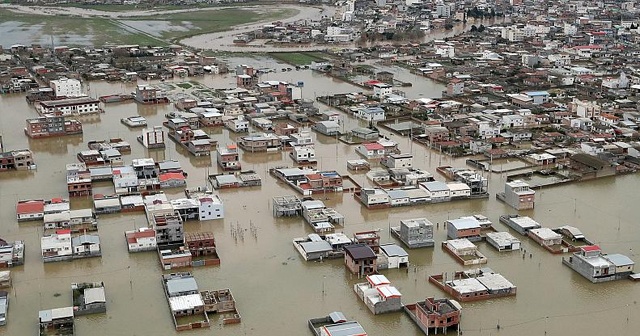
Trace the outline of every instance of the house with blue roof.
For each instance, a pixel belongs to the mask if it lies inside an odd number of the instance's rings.
[[[549,101],[550,94],[546,91],[531,91],[527,92],[524,92],[524,94],[531,98],[533,101],[531,102],[535,105],[538,105],[546,103]]]

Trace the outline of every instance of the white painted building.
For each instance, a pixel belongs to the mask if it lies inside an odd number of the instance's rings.
[[[401,247],[395,244],[385,244],[380,246],[380,249],[385,256],[387,260],[387,268],[396,268],[407,267],[409,263],[409,257],[407,252]]]
[[[61,78],[59,79],[50,81],[50,84],[55,93],[56,97],[67,97],[69,98],[85,96],[82,91],[81,84],[80,80],[65,78]]]
[[[157,247],[155,230],[147,227],[143,227],[136,230],[128,231],[125,232],[125,239],[126,237],[129,252],[153,251]]]
[[[495,123],[494,122],[486,121],[479,121],[476,123],[478,127],[478,136],[482,139],[486,139],[493,138],[499,135],[500,133],[501,127]]]
[[[451,58],[455,57],[455,47],[451,45],[447,44],[436,44],[435,47],[435,54],[440,56],[442,57]]]
[[[164,148],[165,145],[164,140],[164,131],[162,126],[155,126],[152,128],[147,128],[143,129],[140,137],[138,138],[144,147],[149,148]]]
[[[499,251],[516,251],[520,249],[521,242],[516,238],[508,232],[490,232],[486,234],[486,241],[495,248]]]
[[[373,107],[359,108],[356,112],[356,117],[370,122],[373,121],[381,121],[385,120],[385,110],[379,106],[375,106]]]
[[[392,94],[392,89],[393,89],[392,85],[391,85],[384,83],[377,83],[373,85],[373,92],[375,97],[380,98]]]
[[[514,114],[512,115],[503,115],[502,118],[502,127],[503,129],[507,129],[517,127],[523,127],[524,125],[524,118],[522,115]]]
[[[224,218],[224,206],[222,201],[218,195],[211,194],[207,194],[198,198],[199,208],[199,220],[203,221],[204,220],[220,219]]]
[[[580,117],[585,118],[595,118],[599,116],[601,112],[601,106],[595,101],[584,101],[573,97],[573,101],[569,105],[569,109]]]
[[[392,153],[385,156],[381,161],[382,165],[388,168],[412,168],[413,158],[413,154],[396,154]]]
[[[428,195],[432,202],[446,201],[450,199],[451,195],[449,187],[446,183],[439,181],[434,181],[432,182],[424,182],[420,183],[420,188],[426,191]]]
[[[225,126],[226,127],[230,130],[237,133],[241,133],[248,132],[249,128],[249,122],[242,117],[243,116],[239,116],[236,118],[224,118],[223,122]]]
[[[315,146],[311,145],[296,145],[292,147],[291,157],[294,161],[298,163],[315,163],[316,161],[315,150]]]
[[[72,246],[74,255],[101,255],[101,248],[99,236],[95,235],[87,235],[85,234],[72,238]]]
[[[55,234],[50,235],[41,238],[41,249],[43,260],[47,261],[47,259],[63,257],[71,257],[73,253],[72,247],[70,230],[60,230]]]

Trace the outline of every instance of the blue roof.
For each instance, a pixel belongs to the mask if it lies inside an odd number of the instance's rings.
[[[434,181],[430,182],[424,182],[420,184],[426,189],[433,192],[436,191],[442,191],[449,190],[449,188],[446,183],[439,181]]]
[[[623,266],[634,265],[634,261],[632,260],[628,257],[624,255],[620,254],[609,254],[605,256],[603,256],[607,259],[617,267]]]
[[[541,96],[548,95],[550,94],[546,91],[528,91],[530,92],[525,92],[526,95],[531,96]]]
[[[480,228],[480,225],[478,220],[473,217],[461,217],[461,218],[449,220],[447,221],[449,225],[452,225],[458,230],[470,229],[475,228]]]
[[[388,190],[387,192],[388,196],[392,199],[397,199],[404,198],[408,197],[408,195],[405,191],[401,190]]]

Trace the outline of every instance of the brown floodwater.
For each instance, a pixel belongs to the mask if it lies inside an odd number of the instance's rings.
[[[169,141],[166,151],[148,153],[135,139],[139,131],[129,129],[119,122],[120,118],[138,114],[145,116],[151,125],[159,125],[172,106],[140,106],[133,103],[107,105],[99,120],[87,120],[83,136],[30,140],[23,134],[24,119],[37,115],[27,104],[23,95],[0,95],[0,128],[7,149],[32,148],[38,167],[37,171],[0,173],[0,237],[6,240],[26,240],[25,265],[11,269],[14,281],[11,291],[7,326],[0,328],[0,335],[32,335],[37,333],[38,310],[71,305],[71,282],[105,281],[108,304],[107,313],[76,318],[77,335],[176,335],[159,278],[162,272],[155,252],[128,254],[123,232],[146,224],[143,213],[99,216],[99,229],[103,256],[98,258],[44,264],[41,259],[39,239],[43,230],[40,222],[16,223],[15,204],[20,199],[66,197],[64,164],[76,161],[76,153],[86,148],[87,141],[119,136],[132,144],[132,153],[123,157],[128,164],[134,158],[177,159],[189,174],[188,186],[205,185],[207,173],[219,172],[214,158],[193,158]],[[183,333],[197,335],[309,335],[306,320],[340,310],[349,318],[359,321],[370,335],[421,335],[420,331],[404,313],[373,316],[353,292],[352,285],[360,280],[348,273],[340,260],[304,262],[292,245],[291,239],[312,233],[301,218],[272,218],[270,203],[273,196],[294,195],[294,191],[267,174],[269,167],[293,165],[286,153],[241,153],[243,167],[257,171],[264,178],[262,187],[219,191],[225,205],[225,218],[221,220],[185,223],[185,231],[214,231],[222,262],[220,266],[191,269],[201,289],[231,288],[242,318],[242,324],[223,326],[214,316],[211,328]],[[561,256],[550,254],[525,237],[520,237],[528,255],[524,260],[519,252],[499,253],[485,243],[479,243],[479,249],[489,260],[487,265],[518,286],[518,296],[463,304],[462,332],[466,335],[636,335],[640,327],[640,286],[626,280],[594,285],[561,264]],[[638,195],[640,180],[636,174],[539,190],[535,210],[521,212],[548,227],[570,224],[576,226],[607,252],[624,253],[639,261],[640,237]],[[382,241],[399,243],[389,236],[386,229],[403,219],[425,217],[435,223],[465,215],[485,214],[499,231],[508,229],[497,220],[500,215],[515,212],[493,198],[380,210],[366,210],[348,193],[322,195],[325,202],[346,216],[344,232],[350,235],[357,231],[381,229]],[[430,296],[441,297],[446,295],[426,281],[428,275],[459,270],[463,268],[438,247],[410,251],[410,270],[386,270],[382,271],[402,293],[404,303],[412,303]],[[304,81],[303,95],[309,99],[322,94],[352,92],[360,89],[306,70],[272,73],[264,77],[269,80]],[[346,174],[346,160],[359,157],[352,148],[329,137],[316,135],[319,166]],[[438,165],[465,166],[464,160],[443,157],[396,135],[390,135],[405,152],[411,151],[415,157],[415,166],[429,171],[442,180],[435,170]],[[132,85],[91,82],[89,93],[93,96],[132,91]],[[415,76],[412,89],[426,97],[439,96],[443,86]],[[286,67],[270,59],[230,59],[230,62],[275,68]],[[208,76],[201,81],[217,88],[233,87],[230,76]],[[226,129],[213,129],[210,134],[222,145],[235,139]],[[504,175],[488,175],[492,196],[503,187]],[[92,205],[88,198],[73,198],[72,208],[82,208]],[[237,226],[246,231],[243,239],[234,239],[230,231]],[[358,183],[368,185],[363,173],[351,174]],[[435,234],[438,243],[447,237],[441,225]],[[95,186],[99,192],[111,192],[108,182]],[[357,121],[345,118],[346,129],[359,125]],[[182,190],[169,190],[168,194],[179,198]],[[257,236],[251,235],[251,225],[257,227]],[[409,98],[418,98],[413,91]]]

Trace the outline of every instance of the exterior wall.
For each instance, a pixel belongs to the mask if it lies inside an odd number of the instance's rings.
[[[179,257],[171,256],[166,256],[161,258],[161,262],[163,269],[168,270],[175,268],[191,267],[192,256],[190,255],[186,256],[177,256]]]
[[[133,252],[150,251],[155,250],[157,245],[155,237],[149,237],[147,238],[141,238],[137,239],[135,243],[130,243],[128,244],[128,248],[129,252]]]
[[[345,264],[348,269],[354,274],[365,275],[374,274],[377,270],[377,265],[376,260],[372,260],[354,261],[348,253],[345,256]],[[363,273],[360,274],[362,268]]]
[[[401,310],[402,308],[401,298],[392,297],[394,298],[388,298],[384,300],[378,302],[374,305],[371,305],[370,302],[366,302],[369,309],[373,308],[372,312],[377,315],[378,314],[382,314],[386,313],[395,312]]]
[[[77,97],[82,96],[81,84],[79,80],[63,78],[59,80],[54,80],[50,82],[52,87],[54,90],[56,97]]]
[[[529,194],[519,195],[520,187],[512,188],[505,184],[505,202],[512,207],[518,210],[530,209],[534,209],[535,195],[535,191],[528,189],[532,192]]]
[[[459,311],[454,311],[447,314],[441,314],[437,312],[433,311],[435,307],[432,306],[429,302],[425,302],[425,306],[423,306],[421,302],[416,305],[416,317],[423,326],[429,328],[441,328],[456,325],[460,322],[460,315]],[[432,310],[431,312],[427,311],[425,308]]]
[[[447,224],[447,232],[449,237],[453,239],[462,238],[475,237],[480,235],[480,228],[476,228],[457,230],[454,226],[449,224],[448,226]]]
[[[205,201],[201,201],[199,209],[199,220],[203,220],[218,219],[224,218],[224,207],[222,203],[211,202]]]
[[[573,255],[567,259],[563,258],[562,262],[587,279],[593,283],[612,281],[628,277],[628,273],[616,274],[615,271],[615,267],[611,267],[607,269],[608,274],[604,276],[602,274],[603,269],[595,269],[594,267],[575,255]]]
[[[428,240],[433,240],[433,226],[408,227],[405,225],[401,225],[400,236],[401,234],[402,239],[406,241],[409,245],[414,244],[422,243]]]

